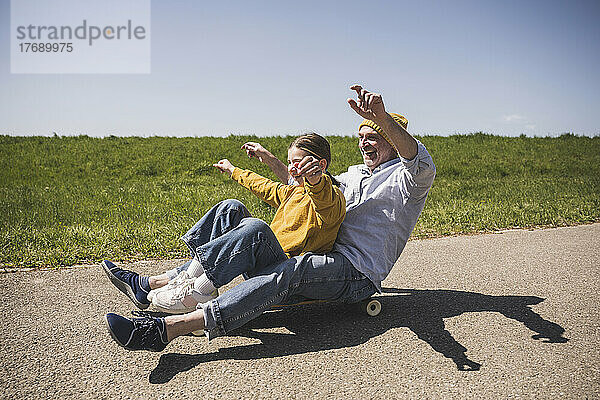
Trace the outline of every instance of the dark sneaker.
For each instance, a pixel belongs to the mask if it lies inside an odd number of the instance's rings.
[[[148,277],[144,277],[134,272],[122,269],[118,267],[110,261],[104,260],[101,265],[110,280],[116,287],[116,288],[129,297],[138,308],[145,309],[149,307],[150,303],[147,296],[150,289],[148,281]]]
[[[164,350],[168,343],[167,338],[165,321],[164,318],[158,318],[138,312],[132,312],[139,318],[126,318],[113,313],[106,314],[104,318],[111,337],[121,346],[129,350],[145,350],[158,352]]]

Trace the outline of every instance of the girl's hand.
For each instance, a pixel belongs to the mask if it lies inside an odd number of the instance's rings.
[[[300,162],[295,164],[294,167],[297,173],[297,176],[301,177],[307,180],[311,185],[315,185],[319,182],[324,171],[326,160],[319,160],[314,157],[309,155],[304,157]]]
[[[245,150],[249,158],[257,158],[259,161],[264,163],[268,156],[271,156],[271,153],[266,150],[263,146],[258,143],[254,142],[245,142],[241,147],[241,149]]]
[[[226,159],[223,159],[212,165],[215,167],[222,173],[226,173],[231,177],[232,174],[235,167],[232,165],[230,161]]]

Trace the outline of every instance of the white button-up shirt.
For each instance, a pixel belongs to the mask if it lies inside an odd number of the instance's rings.
[[[374,283],[381,292],[381,281],[385,279],[401,254],[423,208],[426,198],[435,176],[435,166],[431,157],[422,143],[418,141],[418,153],[411,161],[401,157],[385,162],[372,171],[363,164],[349,167],[348,171],[336,177],[346,200],[346,217],[340,228],[333,250],[342,254],[350,260],[354,266]]]

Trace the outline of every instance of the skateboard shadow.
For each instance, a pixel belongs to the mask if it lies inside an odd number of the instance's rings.
[[[230,359],[239,360],[270,358],[356,346],[391,329],[402,327],[408,328],[433,349],[454,362],[458,370],[469,371],[479,370],[481,365],[466,356],[467,349],[455,340],[445,327],[444,318],[454,317],[469,312],[498,312],[506,317],[520,322],[535,333],[531,338],[548,343],[564,343],[569,340],[563,336],[565,331],[560,325],[546,320],[529,307],[542,302],[543,298],[532,296],[494,296],[471,292],[448,290],[424,290],[384,288],[383,294],[377,297],[382,304],[381,314],[375,318],[356,312],[355,305],[331,303],[306,305],[267,312],[230,335],[259,339],[262,343],[221,349],[215,352],[203,354],[190,354],[168,353],[161,356],[158,364],[149,377],[150,383],[167,383],[177,374],[191,369],[205,362]],[[286,327],[291,333],[279,333],[256,331],[276,327]]]

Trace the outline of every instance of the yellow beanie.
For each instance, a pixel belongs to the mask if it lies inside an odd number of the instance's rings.
[[[368,119],[364,119],[359,126],[359,130],[364,126],[370,127],[381,135],[386,141],[391,144],[398,153],[396,148],[389,138],[385,133],[381,127],[380,127],[372,121]],[[406,129],[408,125],[408,120],[403,116],[399,114],[395,113],[389,113],[390,116],[400,125]]]

